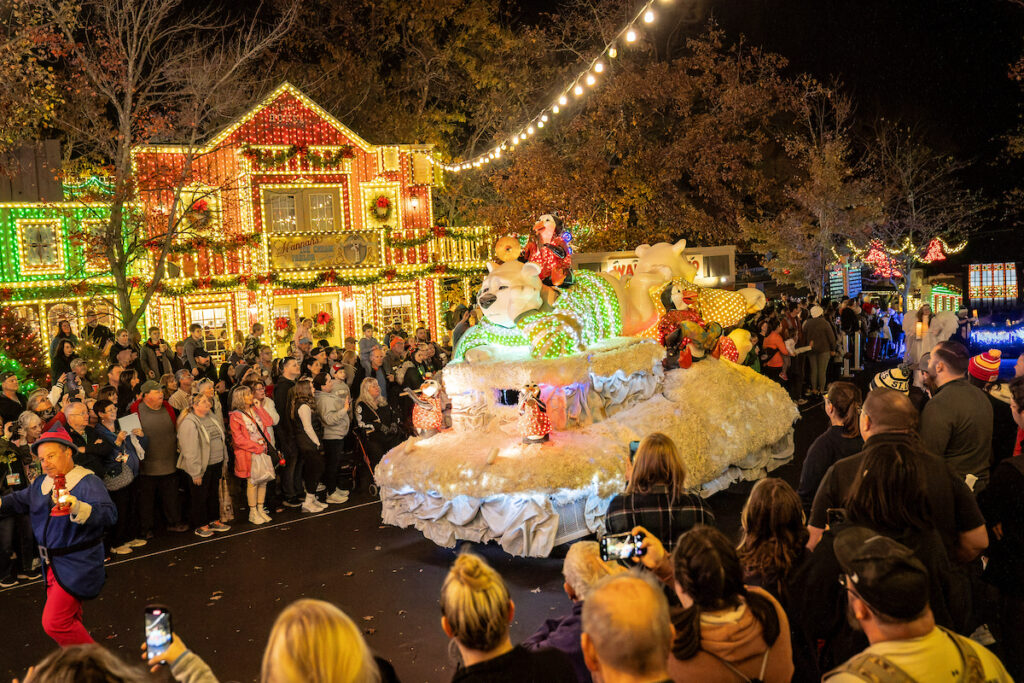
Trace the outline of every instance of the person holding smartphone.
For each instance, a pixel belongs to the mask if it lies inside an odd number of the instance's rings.
[[[616,496],[610,501],[605,522],[606,531],[610,534],[625,533],[638,526],[643,526],[656,536],[666,548],[671,549],[680,535],[699,524],[714,525],[715,517],[707,503],[698,495],[688,492],[686,488],[687,469],[674,443],[667,435],[655,432],[642,439],[628,473],[629,481],[625,492]]]

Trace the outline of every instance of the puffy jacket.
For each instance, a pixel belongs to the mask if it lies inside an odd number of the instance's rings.
[[[350,429],[350,416],[346,403],[350,397],[348,386],[343,382],[336,381],[331,392],[316,391],[315,398],[324,430],[323,439],[339,440],[344,439]]]

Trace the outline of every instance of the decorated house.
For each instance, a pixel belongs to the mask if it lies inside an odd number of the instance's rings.
[[[184,339],[191,323],[207,327],[207,343],[217,358],[227,351],[235,335],[259,321],[266,327],[265,341],[288,342],[301,317],[314,319],[313,335],[340,346],[345,336],[359,336],[366,321],[383,328],[398,318],[409,332],[422,320],[437,339],[442,331],[443,286],[468,294],[467,278],[485,272],[491,248],[487,227],[445,228],[434,226],[431,192],[441,179],[428,145],[375,145],[367,142],[287,82],[197,150],[175,145],[153,145],[133,149],[139,209],[154,236],[171,210],[183,212],[187,224],[170,248],[166,274],[147,309],[147,325],[160,325],[167,340]],[[76,333],[87,309],[96,309],[106,324],[117,325],[105,263],[90,259],[75,238],[92,221],[102,222],[108,216],[100,198],[109,188],[95,178],[75,187],[55,182],[60,153],[44,147],[28,153],[27,175],[0,187],[0,297],[41,330],[45,344],[61,319],[69,319]],[[141,271],[129,274],[143,282],[152,277],[152,262],[143,259]]]
[[[215,353],[223,351],[232,330],[245,330],[258,321],[283,344],[303,317],[314,319],[313,335],[339,345],[346,336],[360,337],[362,324],[369,322],[380,328],[400,318],[408,331],[423,321],[436,339],[443,330],[441,284],[485,272],[490,248],[487,228],[439,228],[433,222],[431,193],[440,178],[427,145],[371,145],[287,82],[212,139],[192,159],[189,187],[177,204],[212,221],[209,237],[185,234],[170,260],[168,278],[148,309],[149,322],[160,325],[168,339],[184,339],[192,322],[208,326]],[[166,213],[174,197],[155,180],[178,171],[189,158],[188,150],[172,145],[146,146],[133,151],[145,211]]]

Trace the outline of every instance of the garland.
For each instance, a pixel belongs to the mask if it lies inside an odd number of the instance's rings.
[[[353,145],[343,145],[338,150],[321,152],[309,150],[306,145],[293,145],[284,150],[274,151],[257,149],[245,144],[241,151],[241,155],[260,168],[272,168],[283,165],[297,156],[305,160],[308,165],[317,169],[337,166],[342,163],[344,159],[350,159],[355,157]]]
[[[257,276],[246,275],[194,278],[180,285],[157,284],[156,293],[167,296],[187,296],[199,291],[219,291],[236,289],[242,285],[251,291],[258,291],[263,285],[273,285],[278,288],[301,291],[310,291],[325,286],[354,286],[417,280],[425,276],[469,277],[486,273],[486,267],[457,267],[438,263],[425,265],[412,270],[399,273],[395,268],[378,268],[375,273],[365,276],[347,276],[334,270],[322,271],[309,280],[295,280],[284,278],[274,273]],[[15,302],[27,300],[61,298],[69,295],[82,296],[103,296],[112,294],[117,290],[111,285],[92,285],[78,283],[64,287],[48,287],[32,289],[0,289],[0,300]],[[130,287],[137,289],[150,284],[135,276],[127,281]]]
[[[314,318],[311,332],[316,339],[324,339],[330,337],[334,334],[335,322],[332,316],[327,311],[320,311]]]
[[[278,344],[285,343],[293,336],[295,329],[295,325],[291,319],[283,316],[275,318],[273,325],[274,329],[273,333]]]
[[[170,254],[181,254],[194,253],[202,249],[214,254],[221,255],[229,251],[245,248],[253,248],[259,246],[262,238],[262,231],[247,234],[233,236],[223,240],[218,240],[203,236],[197,236],[185,242],[172,244],[166,251]],[[161,246],[157,243],[147,243],[146,245],[151,251],[160,252]]]
[[[389,233],[385,234],[384,239],[385,246],[396,248],[406,248],[422,246],[432,239],[441,238],[448,238],[461,241],[474,241],[479,240],[481,236],[470,229],[453,228],[442,226],[434,226],[430,231],[418,236],[407,238],[399,237]]]

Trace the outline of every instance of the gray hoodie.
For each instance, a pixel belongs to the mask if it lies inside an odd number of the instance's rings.
[[[350,392],[347,383],[335,380],[331,392],[315,391],[315,399],[324,429],[323,439],[328,440],[339,440],[344,439],[350,428],[350,413],[345,404],[350,400]]]

